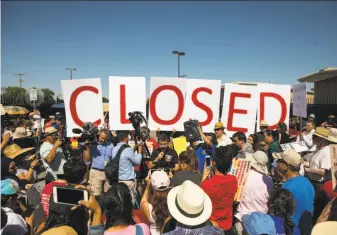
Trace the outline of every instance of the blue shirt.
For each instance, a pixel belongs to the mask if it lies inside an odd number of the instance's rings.
[[[207,156],[210,154],[206,153],[205,147],[205,144],[201,144],[194,150],[198,161],[200,173],[202,176],[205,162],[206,155]],[[216,146],[217,145],[213,145],[212,148],[212,153],[214,154]],[[206,148],[207,149],[209,149],[208,145]]]
[[[131,148],[127,148],[122,151],[122,152],[120,156],[119,165],[119,180],[125,181],[128,180],[132,180],[136,178],[136,174],[134,170],[134,166],[136,165],[140,165],[141,164],[142,156],[141,154],[135,154],[135,153]],[[112,152],[112,159],[116,156],[119,149],[124,143],[125,142],[121,142],[116,145]]]
[[[298,225],[303,213],[306,211],[311,213],[312,215],[313,211],[313,206],[315,194],[314,188],[308,179],[302,176],[297,176],[287,180],[282,187],[282,188],[286,189],[292,193],[295,199],[296,203],[296,208],[294,214],[293,213],[292,219],[295,225]],[[309,221],[303,221],[303,223],[312,223],[312,221],[307,220]]]
[[[107,141],[103,144],[92,145],[90,148],[90,152],[92,161],[91,167],[103,170],[105,167],[105,163],[109,161],[112,156],[112,154],[114,147],[112,143],[108,141]]]
[[[276,229],[276,234],[281,235],[286,235],[284,225],[285,219],[283,218],[281,218],[277,216],[270,215],[270,217],[274,220],[274,224]],[[292,232],[292,235],[301,235],[300,231],[298,227],[298,226],[295,225]]]

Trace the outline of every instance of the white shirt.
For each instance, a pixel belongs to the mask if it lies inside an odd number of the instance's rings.
[[[27,226],[25,220],[19,215],[13,212],[10,208],[2,207],[2,209],[6,212],[7,218],[7,222],[5,226],[0,230],[0,234],[3,235],[13,234],[18,235],[23,235],[27,233]]]
[[[45,142],[41,145],[40,150],[40,155],[47,172],[49,172],[53,175],[56,180],[57,178],[57,174],[63,174],[63,166],[66,162],[62,149],[59,146],[56,151],[55,156],[51,164],[48,163],[45,159],[52,149],[53,147],[53,145],[47,142]]]
[[[310,160],[310,168],[315,169],[321,169],[330,170],[331,168],[330,152],[330,148],[329,146],[325,146],[325,147],[321,149],[314,152]],[[308,177],[310,180],[319,181],[323,181],[324,179],[324,177],[322,177],[319,175],[311,173],[308,173]]]
[[[160,227],[158,230],[155,223],[155,219],[152,214],[153,209],[152,204],[149,203],[148,205],[149,205],[150,221],[149,220],[150,224],[150,231],[151,235],[160,235]]]
[[[304,136],[303,134],[303,137],[301,133],[297,138],[297,142],[300,141],[304,141],[309,149],[310,149],[314,146],[313,141],[313,134],[315,131],[315,129],[313,129],[309,132],[305,132]]]
[[[273,189],[273,182],[271,177],[262,174],[252,169],[251,169],[247,178],[247,181],[244,186],[243,191],[244,189],[241,199],[240,203],[237,210],[238,211],[234,216],[241,221],[242,216],[246,214],[250,214],[253,212],[260,212],[267,213],[268,209],[267,204],[269,196],[269,192]]]
[[[34,114],[32,117],[33,123],[34,121],[34,125],[33,129],[41,129],[41,116],[38,114]]]
[[[221,137],[218,139],[217,140],[218,144],[217,147],[224,146],[226,146],[232,144],[232,140],[225,134],[223,134],[222,137]]]

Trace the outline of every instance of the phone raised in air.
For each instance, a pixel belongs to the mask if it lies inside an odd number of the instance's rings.
[[[89,199],[89,194],[87,190],[81,189],[71,188],[67,187],[55,186],[53,188],[53,199],[55,203],[57,203],[69,205],[78,205],[78,201],[83,200],[88,201]]]
[[[211,161],[211,159],[209,155],[205,157],[206,162],[206,166],[209,167],[210,167]]]

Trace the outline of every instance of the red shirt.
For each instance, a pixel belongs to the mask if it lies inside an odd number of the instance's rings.
[[[331,200],[337,197],[337,192],[335,192],[333,191],[332,180],[330,180],[326,181],[323,185],[322,184],[323,190],[329,198]]]
[[[231,175],[215,175],[209,179],[202,182],[200,186],[204,191],[210,198],[212,202],[213,210],[211,215],[210,220],[218,223],[219,227],[223,230],[227,230],[232,227],[233,213],[233,204],[235,195],[238,188],[238,183],[236,177]]]
[[[49,203],[50,197],[53,191],[53,186],[66,186],[66,184],[65,183],[57,182],[51,182],[45,186],[41,192],[41,202],[46,218],[49,216]]]
[[[152,138],[150,138],[146,140],[146,144],[150,153],[151,155],[153,151],[153,150],[158,148],[158,144],[155,140],[155,139],[151,137]]]

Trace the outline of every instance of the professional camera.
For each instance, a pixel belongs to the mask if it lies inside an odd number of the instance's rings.
[[[97,126],[90,122],[86,122],[88,123],[84,123],[82,127],[83,130],[82,130],[78,128],[73,128],[73,133],[77,134],[81,134],[80,139],[79,137],[79,142],[86,142],[89,144],[94,144],[98,142],[98,135],[99,131]]]
[[[189,142],[195,142],[201,140],[201,139],[198,128],[199,125],[198,120],[190,120],[185,122],[184,123],[184,128],[186,139]]]
[[[138,139],[144,142],[149,138],[150,132],[149,128],[147,127],[147,123],[146,119],[143,115],[142,112],[136,111],[134,112],[130,112],[128,113],[129,117],[129,121],[131,122],[133,127],[135,130],[135,137],[138,137]],[[142,126],[140,125],[144,123],[145,123],[145,126],[140,127]]]

